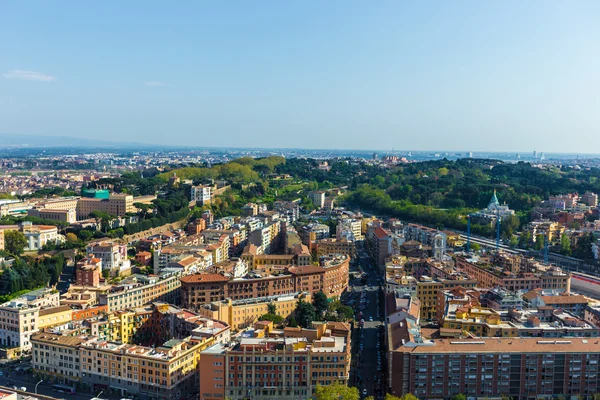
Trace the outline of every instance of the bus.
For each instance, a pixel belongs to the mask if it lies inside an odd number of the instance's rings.
[[[75,394],[75,388],[71,386],[62,384],[55,384],[52,386],[52,390],[56,392],[68,394]]]

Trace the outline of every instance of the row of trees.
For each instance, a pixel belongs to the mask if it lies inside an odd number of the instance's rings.
[[[10,267],[6,265],[2,265],[2,273],[0,276],[0,293],[11,294],[26,290],[31,290],[48,285],[52,286],[58,282],[61,273],[65,264],[65,259],[61,252],[51,257],[45,257],[36,259],[17,256]]]
[[[315,396],[316,400],[360,400],[360,395],[359,391],[356,387],[348,386],[336,382],[330,385],[324,386],[318,385],[315,391]],[[419,400],[417,397],[410,393],[402,396],[395,396],[389,393],[385,395],[384,400]],[[467,400],[467,396],[463,394],[457,394],[450,399],[453,400]],[[371,396],[366,398],[367,400],[371,400],[375,399]]]
[[[315,400],[359,400],[361,397],[358,388],[341,384],[336,382],[330,385],[324,386],[318,385],[315,391]],[[407,394],[400,397],[389,394],[385,394],[384,400],[419,400],[417,397],[411,394]],[[466,400],[466,396],[462,395],[453,396],[452,400]],[[369,400],[374,400],[373,396],[365,398]]]
[[[303,328],[311,328],[313,321],[347,321],[353,318],[355,312],[351,307],[344,305],[338,300],[330,302],[324,292],[320,291],[313,296],[312,302],[308,302],[304,300],[300,299],[297,304],[294,313],[286,319],[285,319],[277,313],[277,308],[274,303],[270,303],[266,314],[263,315],[258,319],[264,321],[271,321],[276,325],[281,325],[285,323],[288,326],[299,326]]]

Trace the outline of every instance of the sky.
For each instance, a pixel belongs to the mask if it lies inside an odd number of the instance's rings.
[[[109,1],[1,1],[0,11],[0,134],[60,136],[183,146],[287,147],[298,148],[582,152],[597,152],[600,145],[600,1],[558,1],[364,1],[342,0],[314,1]]]

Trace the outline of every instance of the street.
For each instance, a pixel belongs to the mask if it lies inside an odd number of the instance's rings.
[[[8,376],[5,372],[0,378],[0,385],[10,390],[14,389],[15,386],[18,390],[25,386],[27,392],[34,396],[35,396],[35,389],[36,383],[40,381],[34,377],[31,373],[21,374],[16,374],[15,372],[11,372]],[[94,397],[97,397],[98,393],[93,394],[89,393],[85,393],[65,394],[52,391],[52,383],[41,382],[37,388],[37,393],[46,396],[62,399],[66,398],[74,400],[89,400]],[[111,397],[102,393],[102,399],[108,399]],[[117,397],[112,397],[116,399]]]
[[[352,383],[360,389],[361,399],[372,395],[376,398],[383,398],[382,385],[384,378],[385,358],[384,319],[380,286],[378,273],[375,266],[371,265],[369,258],[363,254],[359,260],[363,271],[367,273],[366,280],[356,279],[352,282],[352,299],[357,302],[350,305],[357,311],[357,324],[353,333],[353,378]]]

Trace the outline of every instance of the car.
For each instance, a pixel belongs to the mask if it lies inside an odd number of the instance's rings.
[[[371,317],[373,316],[369,317],[369,322],[373,322],[373,317]]]
[[[3,376],[3,372],[1,370],[0,372],[0,376]]]
[[[24,387],[20,387],[19,390],[23,391],[27,391],[27,388],[23,386]]]
[[[367,394],[367,390],[365,387],[363,390],[363,395],[366,396]]]

